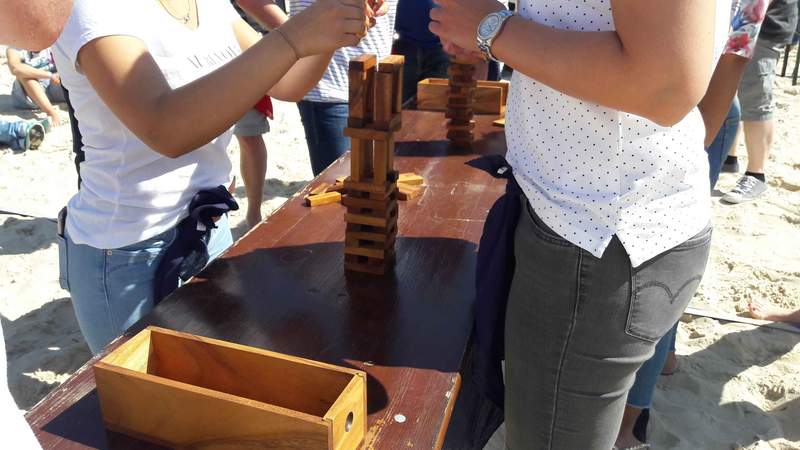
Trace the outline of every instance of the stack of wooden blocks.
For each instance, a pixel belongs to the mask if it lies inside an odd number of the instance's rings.
[[[476,67],[472,64],[461,62],[457,60],[453,60],[448,71],[449,79],[449,91],[446,116],[449,120],[447,127],[448,131],[447,137],[450,142],[451,147],[465,149],[471,148],[474,138],[475,121],[473,119],[474,113],[473,109],[475,90],[477,83],[475,79],[475,73]]]
[[[378,65],[375,55],[364,55],[351,61],[349,68],[349,111],[348,126],[344,134],[351,138],[351,175],[343,182],[347,194],[342,201],[347,210],[346,215],[345,270],[383,275],[392,265],[395,257],[394,248],[397,232],[398,210],[398,172],[394,170],[394,133],[401,129],[402,89],[402,69],[404,57],[393,55],[382,59]]]

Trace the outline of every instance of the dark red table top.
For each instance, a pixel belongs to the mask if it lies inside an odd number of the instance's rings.
[[[109,348],[113,347],[146,325],[154,325],[364,370],[369,374],[368,393],[369,428],[364,448],[389,449],[440,448],[459,389],[459,369],[470,332],[477,246],[486,214],[504,188],[504,183],[463,164],[479,154],[503,153],[506,145],[502,129],[491,126],[492,116],[479,116],[474,150],[470,152],[448,150],[443,113],[405,111],[403,131],[397,134],[396,168],[401,172],[415,172],[425,177],[427,189],[421,197],[400,204],[396,267],[384,277],[343,272],[344,209],[340,204],[308,208],[302,205],[302,198],[312,186],[349,174],[349,155],[342,157],[263,223],[240,240],[225,256],[208,267],[195,281],[182,287]],[[156,447],[106,430],[102,422],[90,362],[30,411],[27,416],[44,449],[139,449]],[[394,417],[402,414],[406,420],[399,423]]]

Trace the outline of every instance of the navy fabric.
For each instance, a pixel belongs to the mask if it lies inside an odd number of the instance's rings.
[[[468,165],[485,171],[494,177],[507,179],[506,192],[495,203],[490,210],[485,223],[480,243],[476,272],[476,294],[472,360],[473,380],[486,397],[500,409],[504,405],[504,383],[501,363],[504,358],[504,339],[506,306],[515,268],[514,243],[515,230],[522,210],[521,198],[524,194],[513,176],[512,169],[503,156],[495,155],[482,157],[468,162]]]
[[[430,12],[434,5],[433,0],[400,0],[398,4],[395,28],[401,39],[412,42],[421,48],[433,48],[441,45],[439,38],[429,30],[430,16]]]
[[[157,304],[176,289],[179,285],[179,279],[185,281],[198,273],[208,262],[209,257],[206,244],[210,235],[210,230],[216,228],[214,218],[239,209],[238,204],[229,192],[223,185],[218,187],[201,191],[194,196],[189,207],[189,215],[177,225],[177,233],[175,239],[165,253],[157,269],[154,285],[154,303]]]

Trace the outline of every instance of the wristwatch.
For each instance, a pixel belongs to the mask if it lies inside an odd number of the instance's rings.
[[[499,61],[491,52],[492,45],[501,32],[507,20],[515,14],[508,10],[501,10],[487,15],[479,24],[477,32],[477,41],[478,47],[485,57],[495,61]]]

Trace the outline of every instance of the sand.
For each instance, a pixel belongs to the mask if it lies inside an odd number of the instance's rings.
[[[679,372],[660,380],[649,432],[655,449],[800,449],[800,334],[702,318],[686,317],[678,335]],[[27,410],[84,363],[91,356],[80,334],[70,303],[69,293],[59,288],[54,216],[77,189],[68,126],[53,129],[39,150],[20,153],[0,148],[0,209],[32,216],[0,215],[0,313],[8,351],[10,388],[20,408]],[[800,86],[792,88],[787,78],[777,80],[778,115],[775,147],[769,164],[770,189],[759,201],[731,207],[713,199],[715,230],[708,270],[692,306],[729,313],[742,313],[752,298],[787,307],[800,308],[800,125]],[[267,143],[270,156],[263,211],[266,216],[312,178],[296,106],[279,102]],[[11,109],[9,91],[12,80],[2,56],[0,60],[0,116],[34,116]],[[241,236],[246,230],[243,210],[232,215],[235,236]],[[728,190],[738,177],[724,173],[718,188]],[[234,141],[228,152],[238,168],[238,150]],[[235,196],[244,207],[243,189],[240,184]]]

